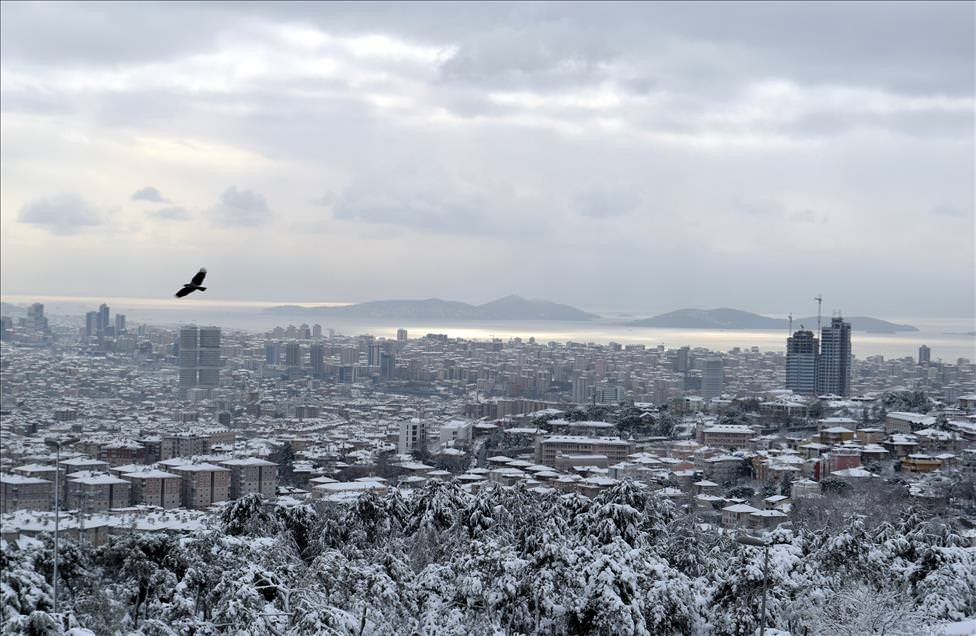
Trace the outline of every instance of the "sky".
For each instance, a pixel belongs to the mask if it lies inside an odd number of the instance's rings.
[[[974,207],[974,3],[411,4],[109,3],[52,4],[3,2],[0,6],[0,272],[3,294],[168,297],[201,266],[209,268],[207,299],[320,302],[433,297],[481,303],[510,293],[572,304],[587,309],[657,313],[684,307],[732,307],[767,313],[813,314],[815,294],[823,294],[825,313],[839,308],[849,315],[972,317],[976,290]]]

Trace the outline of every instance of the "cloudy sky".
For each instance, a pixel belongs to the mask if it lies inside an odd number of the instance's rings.
[[[773,313],[813,313],[812,295],[823,293],[826,308],[886,316],[973,316],[974,299],[974,4],[547,4],[281,5],[20,4],[2,3],[2,134],[0,140],[2,283],[4,294],[165,297],[201,264],[211,270],[209,299],[338,301],[435,297],[480,302],[511,293],[557,300],[596,310],[665,311],[686,306],[728,306]]]

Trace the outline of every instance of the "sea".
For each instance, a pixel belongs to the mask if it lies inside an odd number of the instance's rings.
[[[672,348],[684,346],[703,347],[716,351],[756,347],[761,351],[783,351],[788,333],[786,319],[782,330],[717,330],[635,327],[623,324],[639,315],[603,312],[603,319],[586,322],[546,321],[465,321],[443,322],[410,319],[401,321],[339,319],[326,316],[292,316],[267,313],[268,308],[281,305],[340,306],[348,303],[213,300],[204,298],[158,299],[115,297],[43,296],[3,295],[2,301],[22,306],[35,302],[44,303],[46,314],[79,316],[106,302],[113,313],[124,313],[130,322],[176,327],[183,324],[216,325],[225,329],[261,333],[282,326],[317,323],[342,335],[370,334],[379,337],[394,338],[398,328],[406,328],[412,338],[435,332],[472,340],[534,338],[539,342],[563,342],[639,344]],[[976,360],[976,321],[972,318],[891,317],[877,316],[896,323],[913,325],[919,329],[914,332],[878,333],[854,332],[852,336],[854,355],[859,358],[880,355],[890,358],[916,356],[920,345],[930,346],[933,361],[955,362],[960,358]],[[814,330],[816,325],[804,325]]]

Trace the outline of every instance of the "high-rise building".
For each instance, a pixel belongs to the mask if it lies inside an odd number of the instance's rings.
[[[379,364],[380,372],[380,377],[383,379],[393,379],[395,374],[395,356],[391,353],[384,351],[380,352],[380,360]]]
[[[677,356],[675,362],[675,371],[679,373],[687,373],[690,367],[689,362],[689,357],[690,351],[689,347],[685,346],[677,349]]]
[[[300,339],[304,339],[306,340],[311,339],[312,335],[311,329],[308,324],[304,324],[300,325],[298,330]]]
[[[107,304],[101,304],[98,310],[97,335],[104,336],[110,325],[110,310]]]
[[[359,371],[360,367],[354,366],[340,366],[337,371],[337,380],[339,384],[350,383],[355,383],[360,376]]]
[[[180,329],[178,342],[179,378],[179,385],[184,388],[190,388],[197,385],[197,369],[199,337],[199,329],[195,326],[185,326]]]
[[[221,364],[221,332],[219,327],[197,327],[192,325],[181,327],[179,338],[179,385],[184,388],[198,387],[215,387],[219,385],[219,371]]]
[[[31,328],[39,331],[48,332],[48,321],[44,314],[44,305],[40,303],[34,303],[28,307],[27,313],[26,325]]]
[[[86,313],[86,337],[90,338],[98,334],[98,311],[90,311]]]
[[[368,359],[367,363],[370,368],[379,367],[380,366],[380,358],[385,349],[383,343],[377,342],[371,342],[368,346],[367,352],[368,354]]]
[[[320,324],[316,324],[312,326],[312,338],[319,339],[323,337],[323,329]]]
[[[816,393],[817,385],[817,366],[819,354],[819,342],[812,331],[802,329],[795,332],[792,336],[787,338],[786,371],[786,387],[796,393],[804,395],[812,395]]]
[[[115,317],[115,335],[117,336],[121,335],[126,332],[126,315],[117,313]]]
[[[272,366],[276,366],[280,357],[279,348],[279,343],[270,341],[265,343],[265,364]]]
[[[601,384],[594,388],[594,401],[600,404],[619,404],[623,399],[623,391],[620,386],[605,384]]]
[[[724,380],[724,371],[722,358],[716,357],[709,357],[702,360],[702,378],[701,395],[705,400],[718,397],[722,394]]]
[[[918,354],[918,364],[920,365],[929,364],[931,361],[931,350],[928,346],[923,344],[919,347]]]
[[[587,403],[591,401],[593,397],[593,385],[591,379],[584,375],[581,375],[574,380],[573,387],[573,401],[579,404]]]
[[[286,344],[285,355],[285,362],[287,367],[292,368],[300,368],[302,365],[302,357],[300,344],[296,342],[290,342]]]
[[[427,435],[427,426],[424,420],[418,418],[414,418],[408,421],[401,421],[399,429],[398,450],[399,454],[408,454],[420,449],[426,449]]]
[[[198,385],[204,387],[215,387],[219,385],[219,370],[222,365],[221,358],[221,331],[219,327],[211,326],[199,328],[198,379]]]
[[[404,342],[408,340],[408,334],[407,329],[401,328],[397,330],[396,338],[398,342]]]
[[[820,341],[821,351],[818,367],[817,393],[844,396],[850,395],[851,387],[852,354],[851,339],[851,325],[838,316],[831,319],[831,324],[822,328]]]
[[[359,353],[358,349],[351,347],[346,347],[341,350],[341,364],[348,366],[357,364],[359,360]]]
[[[324,361],[324,345],[320,344],[312,344],[310,347],[310,366],[313,377],[323,377],[325,368]]]

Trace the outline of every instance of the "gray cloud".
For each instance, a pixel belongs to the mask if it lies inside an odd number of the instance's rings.
[[[324,207],[328,207],[335,203],[336,197],[333,192],[327,192],[322,195],[314,198],[310,201],[315,205]]]
[[[4,133],[4,283],[71,291],[65,274],[42,276],[11,218],[25,199],[16,184],[51,183],[51,191],[74,191],[96,200],[126,201],[131,192],[107,182],[85,182],[87,169],[117,174],[117,182],[181,183],[181,191],[219,193],[231,183],[250,184],[262,194],[231,188],[215,206],[180,200],[226,231],[180,236],[181,248],[247,253],[249,228],[274,219],[261,234],[281,255],[265,267],[282,272],[306,262],[336,268],[365,252],[369,262],[323,284],[297,278],[288,293],[373,298],[396,294],[464,297],[474,282],[499,295],[513,291],[596,307],[664,297],[662,311],[678,305],[757,305],[815,271],[830,284],[819,290],[842,306],[908,316],[921,312],[973,313],[972,228],[974,25],[972,3],[564,4],[550,3],[383,6],[340,4],[0,4]],[[95,243],[70,255],[79,271],[137,255],[159,263],[174,258],[173,246],[123,223],[111,225],[119,241]],[[227,288],[262,299],[279,292],[242,275]],[[667,281],[651,278],[639,295],[622,271],[669,270]],[[924,303],[897,293],[898,282],[928,277]],[[186,210],[157,202],[143,218],[176,221]],[[534,277],[512,253],[546,254]],[[663,236],[675,249],[644,250],[648,240]],[[788,259],[792,270],[768,266]],[[390,266],[403,274],[391,283]]]
[[[463,179],[434,170],[427,172],[406,169],[394,174],[372,175],[358,179],[338,196],[333,208],[333,217],[340,220],[356,220],[372,224],[382,224],[438,234],[475,235],[516,235],[545,229],[532,213],[544,208],[541,203],[525,196],[519,196],[509,184],[503,183],[488,184],[468,179]]]
[[[962,210],[952,205],[945,203],[943,203],[936,206],[932,209],[932,214],[937,216],[963,218],[967,215]]]
[[[163,196],[158,189],[152,186],[147,186],[138,190],[131,195],[131,200],[144,201],[158,203],[170,203],[171,201]]]
[[[270,221],[272,214],[263,196],[250,190],[238,190],[236,186],[232,186],[222,194],[218,203],[212,210],[212,220],[216,225],[231,227],[235,226],[250,227],[263,225]]]
[[[641,199],[631,186],[618,186],[611,188],[594,188],[577,194],[572,201],[574,207],[579,213],[589,217],[600,218],[616,217],[628,214],[636,209],[641,204]]]
[[[18,220],[22,223],[33,225],[43,228],[56,235],[65,235],[74,234],[84,229],[100,225],[104,222],[103,216],[80,196],[76,194],[61,194],[52,197],[35,199],[27,203],[20,209]]]
[[[149,212],[148,215],[152,218],[160,220],[177,221],[189,220],[192,216],[185,208],[177,206],[169,206]]]

